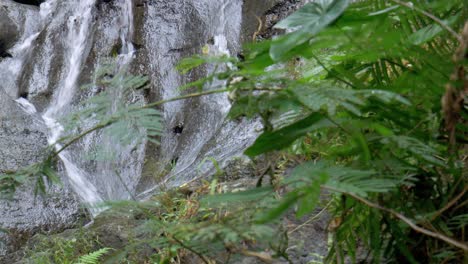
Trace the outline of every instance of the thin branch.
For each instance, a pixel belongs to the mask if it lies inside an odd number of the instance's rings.
[[[82,138],[87,135],[93,132],[106,127],[113,123],[112,121],[108,121],[106,122],[91,128],[80,134],[71,139],[70,141],[65,144],[58,150],[52,154],[52,157],[56,157],[64,150]]]
[[[465,201],[455,207],[453,210],[456,211],[456,210],[465,206],[468,205],[468,200]]]
[[[179,96],[168,99],[162,100],[144,105],[140,108],[138,109],[143,109],[150,108],[162,105],[166,103],[193,98],[199,97],[207,95],[214,94],[223,93],[231,91],[233,89],[227,88],[222,88],[224,89],[219,89],[211,90],[195,93]],[[284,90],[281,88],[269,88],[261,87],[259,88],[254,88],[248,90],[252,90],[259,91],[269,91],[276,92]]]
[[[148,104],[142,107],[141,108],[141,109],[150,108],[162,105],[163,104],[175,101],[183,100],[191,98],[199,97],[212,94],[223,93],[228,92],[231,90],[227,88],[223,88],[225,89],[210,90],[202,92],[194,93],[189,94],[175,97],[168,99],[162,100]]]
[[[320,217],[329,207],[332,204],[333,200],[329,200],[331,201],[318,213],[314,216],[312,217],[302,224],[299,225],[295,228],[289,232],[288,233],[289,236],[291,234],[303,227],[314,221]]]
[[[118,177],[121,183],[130,196],[132,200],[137,201],[138,201],[134,194],[130,190],[127,185],[124,181],[123,178],[122,178],[120,173],[116,170],[114,170],[115,173]]]
[[[405,2],[398,0],[390,0],[393,2],[399,5],[403,6],[420,13],[434,21],[438,24],[444,29],[448,31],[452,36],[456,38],[458,42],[463,43],[463,39],[461,35],[460,35],[456,32],[443,21],[434,15],[428,12],[417,7],[411,2]]]
[[[312,56],[319,64],[324,70],[330,74],[332,74],[331,70],[327,68],[323,62],[314,54],[312,54]],[[356,86],[350,82],[338,76],[338,74],[333,74],[333,77],[347,85],[353,88],[356,88]]]
[[[368,206],[388,213],[399,219],[411,227],[413,230],[426,235],[443,241],[451,245],[461,249],[466,252],[468,249],[468,244],[460,241],[458,241],[452,238],[439,233],[428,230],[417,225],[410,219],[403,215],[393,210],[372,202],[357,195],[352,193],[343,191],[329,186],[322,186],[322,188],[327,189],[331,191],[338,192],[351,197],[360,202]]]
[[[166,103],[181,100],[212,94],[228,92],[230,90],[226,88],[224,89],[212,90],[196,93],[189,94],[168,99],[159,101],[145,105],[137,109],[143,109],[155,107]],[[106,122],[98,125],[89,129],[82,133],[76,136],[65,144],[57,151],[52,154],[52,158],[58,156],[61,152],[82,138],[91,133],[111,125],[115,121],[106,121]]]
[[[255,42],[257,39],[257,37],[261,32],[263,28],[263,22],[261,18],[257,16],[255,16],[258,22],[258,27],[256,33],[255,31],[252,37],[252,41]]]
[[[256,252],[243,249],[239,251],[238,252],[245,256],[254,257],[259,259],[265,263],[273,263],[273,259],[272,258],[269,254],[260,252]]]
[[[170,238],[171,238],[184,248],[188,250],[196,255],[206,264],[210,264],[210,261],[206,259],[203,255],[192,248],[188,246],[174,236],[170,236]]]
[[[458,195],[453,199],[446,205],[442,208],[436,212],[435,212],[431,218],[431,221],[435,219],[444,212],[450,208],[460,199],[461,199],[468,190],[468,186],[465,186],[464,190]]]

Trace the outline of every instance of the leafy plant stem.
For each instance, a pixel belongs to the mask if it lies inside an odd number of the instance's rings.
[[[292,230],[288,232],[288,236],[289,235],[295,232],[301,228],[305,226],[319,218],[330,206],[332,204],[333,200],[330,200],[326,206],[318,213],[312,217],[302,224],[298,226]]]
[[[431,218],[431,220],[435,220],[437,217],[450,208],[460,199],[461,199],[468,190],[468,186],[465,186],[464,190],[453,199],[445,206],[436,212],[435,212]]]
[[[93,132],[104,128],[112,124],[114,122],[112,121],[107,121],[107,122],[100,124],[87,130],[76,136],[68,142],[61,147],[60,149],[53,153],[52,157],[57,157],[60,153],[73,144],[85,136]]]
[[[332,191],[341,193],[354,199],[368,206],[388,213],[399,219],[405,223],[411,228],[415,231],[432,237],[443,241],[451,245],[461,249],[466,252],[468,249],[468,244],[461,242],[437,232],[430,231],[415,224],[412,220],[405,216],[393,210],[372,202],[357,195],[349,192],[345,192],[341,190],[337,189],[333,187],[323,185],[322,188]]]
[[[156,107],[170,102],[182,100],[197,97],[199,97],[212,94],[222,93],[230,91],[230,89],[229,88],[225,88],[223,89],[210,90],[196,93],[195,93],[179,96],[168,99],[162,100],[152,103],[146,105],[141,107],[142,109]]]
[[[331,72],[319,58],[314,54],[312,54],[312,56],[322,68],[330,74],[331,74]],[[349,86],[353,88],[356,88],[353,84],[349,82],[344,79],[343,79],[335,74],[334,77],[338,80]]]
[[[180,240],[175,237],[176,236],[171,236],[171,238],[184,248],[188,250],[196,255],[206,264],[210,264],[210,261],[206,259],[203,255],[192,248],[188,246]]]
[[[450,27],[440,19],[435,16],[432,14],[417,7],[415,7],[413,3],[409,2],[405,2],[398,0],[390,0],[393,2],[399,5],[403,6],[420,13],[429,18],[438,24],[443,28],[446,30],[461,43],[462,45],[464,41],[463,38]]]

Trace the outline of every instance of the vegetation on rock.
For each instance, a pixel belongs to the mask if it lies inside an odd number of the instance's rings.
[[[205,78],[181,87],[183,94],[173,99],[141,105],[122,104],[117,107],[106,104],[106,92],[88,102],[88,107],[74,116],[74,126],[82,118],[92,118],[97,126],[63,140],[66,148],[92,131],[104,129],[124,140],[144,134],[156,142],[161,128],[157,107],[167,102],[216,93],[228,93],[233,101],[230,118],[261,118],[264,131],[244,153],[255,161],[263,159],[264,166],[258,165],[258,186],[243,191],[227,192],[219,181],[220,170],[211,182],[199,183],[195,189],[188,183],[176,190],[164,191],[146,202],[119,202],[100,220],[112,222],[117,216],[132,220],[126,228],[125,243],[118,246],[102,243],[101,247],[111,247],[115,249],[98,251],[94,245],[87,252],[96,260],[104,254],[108,263],[183,263],[187,258],[196,259],[201,263],[226,263],[240,256],[250,256],[270,264],[276,259],[293,263],[288,254],[288,232],[280,221],[286,213],[293,211],[297,216],[314,218],[312,214],[321,201],[321,194],[327,194],[329,202],[326,207],[332,218],[329,224],[329,252],[321,261],[328,263],[462,263],[468,259],[468,246],[466,238],[468,178],[466,174],[468,97],[467,63],[468,33],[466,1],[399,1],[365,0],[352,3],[346,0],[323,0],[310,3],[275,26],[288,32],[279,37],[245,46],[242,58],[198,56],[183,60],[179,67],[183,74],[205,64],[217,65],[217,70]],[[40,174],[56,179],[50,169],[55,152],[40,166],[36,165],[20,172],[0,176],[1,190],[6,191],[23,182],[24,178]],[[144,87],[145,78],[100,74],[107,86],[125,87],[124,92]],[[37,177],[40,189],[45,190],[41,177]],[[267,185],[261,179],[268,175],[271,180]]]

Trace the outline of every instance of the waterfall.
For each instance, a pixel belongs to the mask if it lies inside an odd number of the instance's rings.
[[[92,15],[92,11],[96,0],[83,0],[79,2],[74,14],[68,18],[67,24],[68,28],[67,46],[69,55],[67,65],[68,68],[66,76],[60,86],[57,90],[52,103],[51,103],[44,116],[53,119],[63,107],[71,103],[76,90],[76,83],[79,76],[84,58],[84,54],[90,29],[93,16]]]
[[[151,100],[162,100],[172,98],[181,94],[179,87],[214,71],[215,67],[208,66],[190,75],[182,76],[175,68],[182,58],[201,53],[203,47],[208,46],[211,55],[235,54],[240,48],[240,42],[243,0],[191,0],[146,2],[143,7],[132,0],[101,1],[95,0],[67,1],[48,0],[40,6],[38,29],[28,30],[28,34],[18,46],[22,51],[17,53],[26,54],[23,58],[15,56],[24,67],[18,67],[8,59],[1,64],[17,69],[20,82],[15,85],[29,92],[28,100],[40,111],[49,131],[48,142],[58,150],[62,147],[58,141],[62,137],[71,135],[62,121],[68,114],[81,107],[80,102],[99,93],[101,89],[92,74],[106,61],[110,59],[116,64],[116,71],[147,75],[150,80],[150,97],[141,91],[135,91],[130,98],[123,98],[120,87],[107,87],[114,103],[132,103],[143,104]],[[240,154],[254,138],[253,126],[245,121],[228,122],[226,117],[231,105],[225,94],[215,94],[209,96],[168,103],[161,107],[165,129],[160,147],[149,146],[145,141],[137,140],[123,145],[102,131],[93,132],[60,153],[64,174],[68,175],[69,182],[82,201],[92,207],[104,201],[134,198],[145,191],[152,190],[157,184],[154,179],[141,178],[147,163],[153,166],[151,172],[162,178],[169,187],[181,184],[192,179],[208,175],[214,166],[211,162],[204,162],[208,156],[222,165],[232,157]],[[96,159],[93,153],[99,152],[110,153],[110,158]],[[224,83],[216,81],[204,89],[214,89]],[[89,122],[81,129],[88,129],[95,124]],[[91,83],[88,89],[79,89],[83,84]],[[174,128],[179,126],[184,130],[175,134]],[[17,102],[28,110],[23,99]],[[99,209],[93,208],[91,213],[96,214]]]
[[[96,171],[99,172],[99,179],[96,179],[99,185],[103,186],[103,194],[107,200],[131,199],[135,197],[135,188],[140,176],[144,160],[145,148],[145,141],[137,140],[129,144],[123,145],[118,142],[111,136],[104,134],[98,132],[94,143],[89,145],[97,144],[101,145],[101,152],[108,153],[110,157],[101,161],[97,164]],[[132,0],[118,0],[115,5],[119,8],[119,15],[117,19],[121,48],[116,60],[116,71],[123,73],[127,72],[135,56],[135,49],[132,42],[134,31],[134,26],[133,7]],[[138,92],[133,92],[131,99],[123,97],[122,91],[124,87],[109,87],[112,99],[115,106],[123,102],[130,101],[133,103],[144,103],[144,97]],[[111,109],[110,115],[114,113],[116,109]]]
[[[1,65],[4,67],[0,67],[2,71],[4,85],[6,85],[7,90],[6,92],[15,97],[18,91],[16,88],[17,86],[16,84],[20,73],[23,67],[24,60],[29,54],[32,45],[34,41],[38,37],[39,33],[34,33],[12,48],[11,52],[14,57],[10,59],[6,65]]]
[[[12,126],[11,142],[2,140],[8,152],[22,154],[11,156],[11,163],[20,167],[43,160],[45,152],[41,150],[48,144],[58,151],[74,136],[96,125],[97,120],[65,120],[85,107],[87,100],[97,95],[108,95],[106,103],[110,108],[107,113],[112,115],[125,104],[144,104],[172,98],[195,91],[195,89],[182,91],[181,87],[224,67],[202,66],[186,74],[181,74],[176,67],[183,58],[207,52],[211,55],[236,55],[240,50],[240,40],[246,38],[249,26],[243,28],[243,13],[263,14],[268,7],[255,7],[242,0],[181,0],[167,1],[115,0],[111,1],[95,0],[46,0],[39,7],[24,5],[18,1],[0,0],[0,14],[7,16],[18,27],[14,30],[16,45],[8,41],[8,57],[0,59],[0,97],[9,107],[13,98],[25,113],[17,113],[18,107],[13,105],[11,122],[5,125],[7,132]],[[258,123],[242,119],[232,121],[226,118],[231,106],[226,94],[214,94],[164,104],[157,108],[161,113],[163,130],[158,145],[146,142],[145,132],[123,143],[111,137],[106,129],[93,132],[78,140],[59,153],[57,171],[65,185],[47,188],[50,197],[41,197],[37,204],[32,190],[34,182],[16,193],[15,200],[0,204],[0,225],[29,234],[38,230],[58,231],[75,225],[77,219],[82,216],[78,200],[88,206],[91,214],[95,216],[105,208],[98,204],[123,199],[145,199],[161,186],[171,188],[202,177],[209,177],[215,169],[214,163],[221,168],[229,165],[233,158],[241,156],[245,148],[255,140]],[[118,81],[122,73],[148,76],[148,85],[137,91],[123,93]],[[112,86],[96,78],[98,70],[110,62],[116,66],[108,76]],[[216,89],[225,84],[216,79],[202,89]],[[0,255],[4,252],[0,242]]]
[[[228,157],[240,154],[245,146],[242,142],[247,133],[250,137],[254,134],[247,131],[251,126],[245,123],[234,126],[225,123],[226,117],[231,105],[226,94],[215,94],[197,99],[180,102],[172,103],[165,106],[164,113],[170,123],[181,122],[176,119],[181,119],[189,126],[196,126],[196,130],[190,131],[189,135],[182,135],[176,138],[172,137],[166,138],[163,142],[163,149],[177,158],[177,162],[166,182],[171,185],[179,185],[198,177],[206,176],[214,167],[211,162],[205,162],[207,157],[214,159],[222,165]],[[236,0],[202,0],[193,2],[205,26],[204,31],[208,33],[211,40],[207,42],[211,55],[228,55],[236,51],[240,48],[239,44],[242,15],[242,1]],[[164,98],[173,97],[172,89],[164,89]],[[226,139],[208,148],[213,142],[227,136]],[[212,72],[215,67],[207,67],[207,73]],[[179,118],[181,109],[185,109],[186,113]],[[197,106],[195,111],[191,110],[193,104]],[[212,86],[223,84],[215,81]],[[238,133],[234,136],[228,134]],[[174,79],[170,80],[174,84]],[[176,149],[176,153],[171,149]],[[209,86],[204,88],[211,89]]]
[[[122,26],[120,32],[120,38],[122,45],[122,49],[121,54],[119,54],[120,59],[119,62],[119,66],[128,66],[132,59],[134,55],[135,50],[132,41],[133,36],[134,32],[134,26],[133,7],[132,0],[119,0],[118,4],[121,10],[121,18],[120,16]]]
[[[68,52],[67,71],[64,79],[56,90],[53,100],[43,115],[45,123],[49,129],[49,136],[48,140],[50,145],[55,145],[55,149],[58,151],[63,147],[57,143],[64,130],[63,126],[57,121],[60,118],[65,106],[70,105],[77,88],[77,80],[80,73],[84,58],[83,54],[85,51],[93,17],[92,12],[96,0],[84,0],[78,2],[74,14],[68,18],[68,28],[67,46]],[[94,185],[87,180],[86,172],[77,166],[68,150],[64,150],[58,154],[64,165],[66,172],[75,191],[79,195],[83,201],[91,207],[91,213],[94,215],[98,213],[99,209],[94,207],[103,201]],[[48,8],[50,6],[44,5]]]

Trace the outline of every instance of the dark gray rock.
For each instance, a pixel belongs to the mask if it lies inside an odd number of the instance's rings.
[[[0,228],[7,230],[7,233],[0,233],[0,256],[16,250],[33,234],[39,232],[50,232],[62,230],[75,226],[82,213],[77,200],[65,183],[65,187],[51,186],[46,196],[35,197],[34,188],[35,182],[32,180],[17,190],[12,199],[0,199]],[[47,146],[46,130],[41,121],[40,117],[28,114],[0,88],[0,174],[10,171],[15,171],[20,168],[40,161],[44,156],[44,150]]]
[[[258,40],[265,39],[270,39],[273,37],[284,33],[284,30],[279,29],[275,29],[274,26],[280,21],[284,19],[292,13],[296,11],[306,3],[311,1],[303,0],[280,0],[275,3],[275,5],[268,9],[264,15],[262,29],[257,33],[260,33],[256,36]]]
[[[12,0],[15,2],[23,4],[30,5],[38,6],[46,0]]]
[[[286,0],[261,0],[263,1],[255,0],[244,0],[243,8],[242,31],[242,35],[241,37],[243,42],[252,42],[254,37],[255,32],[262,29],[265,23],[266,13],[272,8],[278,4]],[[259,19],[262,23],[260,25]]]
[[[7,57],[7,50],[12,47],[17,40],[19,36],[18,28],[17,27],[7,14],[6,10],[5,9],[0,7],[0,57]]]

